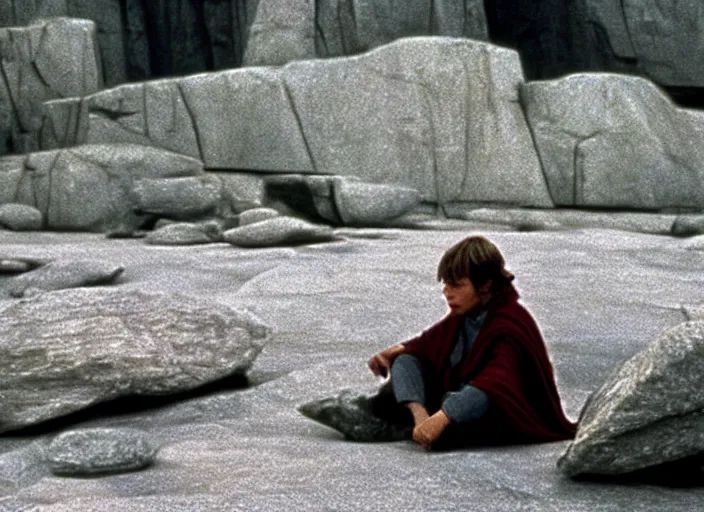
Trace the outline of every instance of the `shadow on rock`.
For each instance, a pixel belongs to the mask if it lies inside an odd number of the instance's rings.
[[[121,417],[144,412],[155,411],[192,399],[203,398],[215,393],[248,389],[252,386],[246,375],[235,374],[187,391],[168,395],[154,396],[131,395],[104,402],[73,413],[26,427],[3,432],[0,437],[29,436],[36,436],[58,432],[77,426],[82,423],[102,419],[117,419]]]
[[[704,488],[704,455],[693,456],[627,473],[616,475],[582,475],[572,478],[577,482],[590,482],[606,484],[639,485],[654,485],[675,488]]]

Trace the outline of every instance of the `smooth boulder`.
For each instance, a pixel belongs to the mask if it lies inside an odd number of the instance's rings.
[[[41,229],[43,225],[43,218],[42,213],[38,209],[28,205],[11,203],[0,205],[0,226],[15,231],[37,231]]]
[[[33,293],[87,286],[111,284],[124,272],[124,267],[96,260],[71,260],[67,261],[53,261],[28,272],[13,277],[7,281],[6,287],[10,296],[17,298]]]
[[[47,449],[47,461],[52,472],[57,475],[66,476],[87,476],[110,473],[117,473],[133,471],[147,467],[153,463],[158,449],[144,431],[127,428],[91,428],[64,432],[53,439]]]
[[[212,243],[221,241],[222,237],[222,232],[216,222],[199,224],[195,223],[176,222],[171,224],[166,225],[147,234],[144,239],[145,243],[153,245],[192,245]]]
[[[0,309],[0,371],[3,377],[0,387],[3,405],[0,411],[0,432],[16,429],[68,414],[107,400],[134,395],[163,395],[189,390],[225,377],[245,375],[267,340],[270,330],[250,312],[183,295],[125,290],[118,288],[83,288],[45,293],[29,299],[1,304]]]
[[[279,212],[272,208],[261,207],[263,208],[255,208],[244,211],[239,214],[239,226],[243,226],[275,218],[280,216]]]
[[[339,178],[333,180],[333,193],[337,210],[344,225],[349,226],[372,226],[382,224],[386,221],[396,218],[408,212],[420,203],[420,195],[417,190],[407,187],[379,184],[363,183],[349,179]]]
[[[227,230],[223,234],[223,240],[235,246],[246,247],[266,247],[284,245],[297,245],[332,241],[336,238],[330,226],[316,225],[297,218],[282,216]]]
[[[704,454],[704,334],[704,321],[691,321],[679,325],[662,333],[660,337],[613,372],[599,389],[590,396],[580,416],[578,430],[575,438],[558,462],[558,467],[568,475],[612,475],[625,473]]]
[[[215,211],[220,201],[221,195],[221,183],[216,177],[206,175],[195,177],[182,177],[166,179],[144,179],[136,181],[133,187],[133,191],[137,198],[137,208],[142,212],[177,219],[190,219],[206,215]]]

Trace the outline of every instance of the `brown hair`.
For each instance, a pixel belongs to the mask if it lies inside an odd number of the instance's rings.
[[[439,262],[436,279],[453,285],[463,278],[469,278],[475,288],[479,288],[491,280],[492,284],[491,289],[496,290],[511,282],[514,278],[513,274],[504,267],[505,263],[503,256],[497,246],[487,239],[481,236],[473,236],[464,239],[447,250]]]

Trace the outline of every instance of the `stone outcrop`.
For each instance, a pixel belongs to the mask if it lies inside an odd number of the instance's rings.
[[[41,211],[31,206],[20,204],[9,203],[0,205],[0,226],[15,231],[33,231],[40,230],[43,225],[43,219]]]
[[[3,286],[11,297],[18,298],[41,292],[88,286],[112,284],[124,271],[124,267],[113,265],[105,262],[92,260],[71,260],[69,261],[53,261],[34,269],[11,278]]]
[[[185,219],[202,217],[209,214],[214,213],[220,202],[221,196],[221,184],[217,177],[205,175],[196,177],[167,178],[155,179],[142,179],[135,182],[133,188],[137,201],[137,209],[141,212],[177,219]]]
[[[370,226],[382,224],[386,221],[396,218],[410,211],[420,203],[420,196],[416,190],[408,187],[362,183],[351,179],[338,178],[332,180],[333,192],[336,208],[344,225],[349,226]]]
[[[619,4],[602,0],[587,0],[592,20],[600,28],[607,37],[616,59],[620,60],[623,67],[630,61],[633,70],[663,85],[685,87],[704,87],[704,42],[701,36],[704,31],[704,6],[698,0],[666,0],[662,2],[645,2],[638,0],[625,0]]]
[[[641,78],[610,74],[579,74],[553,81],[530,82],[521,87],[521,97],[555,204],[561,206],[622,208],[647,210],[680,209],[701,210],[704,206],[704,190],[700,185],[704,180],[704,169],[699,163],[704,160],[704,112],[677,108],[653,83]]]
[[[404,37],[433,35],[457,37],[467,37],[478,40],[487,40],[488,36],[483,0],[472,0],[461,2],[453,0],[409,0],[401,4],[380,0],[360,2],[353,0],[299,0],[283,2],[279,0],[260,0],[248,41],[245,64],[275,65],[302,58],[348,56],[364,52]]]
[[[88,95],[101,89],[103,84],[97,45],[95,24],[86,20],[55,19],[26,27],[0,29],[0,156],[10,153],[23,153],[38,150],[38,130],[42,122],[42,102],[53,99]]]
[[[293,62],[282,68],[251,68],[120,87],[88,96],[78,104],[69,102],[48,105],[43,133],[58,133],[48,145],[92,142],[137,142],[177,151],[202,160],[208,169],[233,169],[356,176],[370,183],[393,184],[417,189],[423,201],[437,202],[460,201],[537,206],[553,206],[518,98],[518,87],[523,81],[517,53],[477,41],[448,38],[414,38],[401,40],[356,57]]]
[[[285,245],[297,245],[332,241],[337,239],[333,231],[329,226],[312,224],[301,219],[285,216],[281,216],[248,224],[228,230],[223,233],[223,240],[233,245],[241,247],[267,247]]]
[[[580,416],[577,435],[557,465],[570,476],[584,474],[619,474],[699,455],[704,455],[704,391],[702,387],[704,376],[704,321],[695,321],[682,324],[667,331],[643,351],[635,355],[609,376],[606,381],[588,400]]]
[[[8,431],[67,414],[107,400],[129,395],[162,395],[191,389],[227,376],[245,374],[259,353],[270,331],[251,313],[181,295],[122,290],[118,288],[91,289],[84,288],[46,293],[33,298],[4,304],[0,308],[0,372],[3,376],[0,393],[3,397],[3,406],[0,412],[0,431]]]
[[[209,70],[235,67],[241,64],[249,26],[256,10],[258,0],[204,0],[196,2],[188,0],[91,0],[0,0],[0,26],[25,25],[34,19],[60,16],[94,20],[98,28],[98,40],[105,72],[105,81],[109,85],[161,76],[186,74]]]
[[[80,146],[70,149],[32,153],[24,157],[9,157],[0,160],[0,184],[5,185],[0,194],[10,202],[24,204],[37,208],[44,216],[44,224],[47,229],[64,230],[103,231],[119,226],[139,227],[151,217],[138,211],[139,202],[134,189],[140,180],[156,180],[204,175],[201,161],[178,154],[147,146],[118,144]]]
[[[146,433],[135,429],[121,428],[92,428],[64,432],[53,439],[47,449],[47,460],[51,471],[55,474],[65,476],[89,476],[101,474],[133,471],[145,468],[153,463],[158,449],[148,437]]]

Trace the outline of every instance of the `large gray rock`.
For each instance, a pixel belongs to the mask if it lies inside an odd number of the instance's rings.
[[[95,24],[86,20],[54,19],[27,27],[0,29],[0,156],[11,152],[22,153],[39,150],[38,132],[42,122],[42,102],[52,99],[88,95],[101,89],[103,84],[98,55]]]
[[[407,213],[420,203],[420,195],[417,190],[407,187],[402,187],[390,185],[362,183],[351,179],[338,178],[333,180],[333,191],[335,203],[342,222],[349,226],[361,226],[378,225]]]
[[[137,199],[137,208],[142,212],[177,219],[197,218],[214,212],[219,204],[221,196],[221,183],[216,177],[206,176],[163,179],[144,179],[134,182],[133,190]]]
[[[153,464],[158,449],[148,437],[146,433],[135,429],[121,428],[92,428],[64,432],[53,439],[47,449],[47,459],[50,469],[54,474],[67,476],[86,476],[99,474],[125,472],[138,470]]]
[[[46,229],[64,230],[105,231],[117,227],[139,227],[149,216],[135,211],[138,206],[133,187],[140,180],[175,178],[203,175],[203,167],[200,161],[178,154],[147,146],[120,144],[86,145],[70,149],[34,153],[27,155],[20,169],[16,170],[16,158],[10,157],[12,177],[6,181],[15,188],[6,192],[15,202],[35,207],[43,213]],[[0,177],[3,167],[0,163]]]
[[[10,296],[18,298],[26,296],[29,292],[33,293],[79,287],[113,283],[124,271],[124,267],[114,265],[106,262],[93,260],[71,260],[69,261],[54,261],[35,269],[9,279],[5,284]]]
[[[259,0],[255,17],[251,25],[246,49],[244,54],[243,65],[247,66],[268,65],[282,65],[292,60],[316,58],[315,35],[315,22],[316,0],[288,0],[284,2],[277,0]]]
[[[20,204],[9,203],[0,205],[0,227],[4,227],[16,231],[36,231],[41,229],[43,224],[42,212],[31,206]]]
[[[405,186],[418,190],[423,201],[438,202],[460,201],[552,207],[552,203],[528,127],[518,100],[518,86],[524,82],[517,53],[474,40],[446,38],[406,38],[356,57],[293,62],[282,68],[249,68],[142,84],[131,84],[85,97],[79,108],[72,104],[47,108],[46,125],[64,127],[65,136],[57,135],[51,140],[69,140],[74,143],[127,141],[157,146],[202,159],[208,169],[234,169],[357,176],[365,182]],[[146,90],[162,91],[149,96]]]
[[[283,216],[257,222],[228,230],[223,233],[223,239],[230,244],[241,247],[266,247],[284,245],[297,245],[331,241],[336,238],[330,226],[316,225],[297,218]]]
[[[704,321],[694,321],[681,324],[664,332],[656,341],[627,361],[609,376],[602,386],[590,397],[581,414],[577,435],[557,464],[567,475],[592,474],[620,474],[704,453]]]
[[[418,190],[423,200],[442,204],[453,201],[553,206],[518,99],[518,87],[523,81],[519,60],[515,52],[476,41],[447,38],[418,37],[401,40],[358,57],[330,60],[293,62],[285,67],[284,78],[298,113],[316,169],[321,172],[358,177],[366,182],[402,185]]]
[[[3,404],[0,414],[0,431],[11,430],[61,416],[103,401],[129,395],[161,395],[188,390],[230,375],[244,375],[260,352],[270,330],[249,312],[180,295],[111,289],[94,289],[84,288],[42,294],[30,299],[0,305],[0,372],[3,376],[0,388]]]
[[[521,96],[555,205],[659,210],[667,208],[704,209],[704,190],[700,185],[704,180],[704,169],[699,163],[704,160],[704,112],[677,108],[653,83],[641,78],[610,74],[578,74],[554,81],[532,82],[523,85]]]

